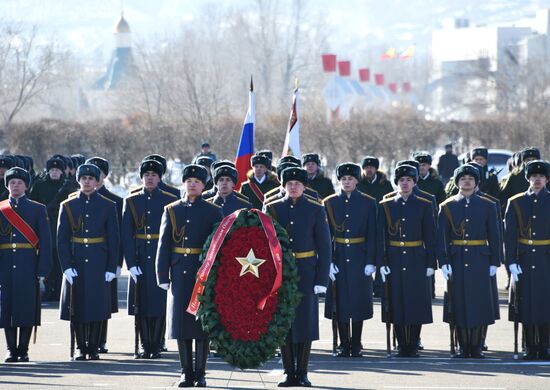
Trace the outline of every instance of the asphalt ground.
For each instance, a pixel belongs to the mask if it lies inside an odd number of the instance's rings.
[[[550,362],[541,361],[527,362],[513,360],[513,324],[507,321],[506,290],[501,289],[501,320],[489,328],[487,342],[489,349],[484,360],[449,358],[449,327],[442,322],[442,305],[443,281],[438,273],[436,281],[437,298],[433,301],[434,323],[423,327],[422,340],[425,349],[419,358],[386,358],[385,327],[380,320],[380,302],[375,300],[375,317],[365,323],[363,334],[364,358],[336,358],[331,355],[332,341],[331,321],[320,318],[321,339],[313,343],[309,377],[315,388],[328,389],[457,389],[480,390],[520,389],[550,389]],[[124,301],[127,276],[122,276],[119,296],[122,308],[109,322],[108,354],[102,354],[100,361],[69,362],[69,323],[58,319],[57,304],[43,303],[42,320],[36,344],[30,346],[30,363],[0,364],[0,389],[85,388],[158,389],[175,387],[179,379],[180,369],[175,340],[167,340],[168,351],[159,360],[133,360],[134,329],[133,318],[127,315]],[[257,370],[240,370],[232,367],[219,358],[211,357],[207,367],[207,381],[210,388],[274,388],[283,375],[280,359],[274,358]],[[506,277],[502,267],[499,271],[499,284],[502,288]],[[0,351],[5,351],[5,339],[0,337]]]

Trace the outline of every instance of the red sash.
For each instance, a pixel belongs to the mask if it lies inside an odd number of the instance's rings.
[[[39,238],[31,227],[12,209],[9,199],[0,202],[0,211],[4,216],[27,240],[34,248],[37,248],[39,243]]]
[[[260,200],[261,203],[263,203],[265,199],[264,195],[256,183],[254,183],[254,179],[252,177],[249,182],[250,187],[254,193],[256,197]]]

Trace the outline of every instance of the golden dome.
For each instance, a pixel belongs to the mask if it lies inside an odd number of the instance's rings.
[[[129,33],[130,31],[129,25],[125,19],[124,18],[123,13],[121,13],[121,15],[114,27],[114,33]]]

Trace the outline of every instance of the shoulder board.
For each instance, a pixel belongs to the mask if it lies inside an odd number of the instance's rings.
[[[76,192],[73,192],[69,194],[67,199],[71,199],[77,196],[79,191],[74,191]]]
[[[434,195],[426,191],[422,190],[419,188],[418,187],[418,192],[424,195],[431,197],[435,196]]]
[[[209,203],[214,204],[214,198],[212,197],[205,200],[205,201]]]
[[[420,197],[417,196],[416,198],[422,201],[430,204],[431,206],[432,202],[430,200]]]
[[[447,204],[448,203],[450,203],[455,200],[455,196],[452,196],[450,197],[441,203],[440,206],[443,206]]]
[[[101,194],[98,193],[99,196],[105,200],[109,201],[110,202],[115,203],[114,201]]]
[[[42,206],[46,206],[45,205],[37,201],[31,199],[27,199],[30,203]]]
[[[513,201],[514,200],[518,199],[525,195],[525,193],[523,192],[516,194],[509,198],[509,202]]]
[[[306,200],[309,202],[318,206],[322,206],[322,203],[321,203],[314,198],[310,197],[306,195]]]
[[[372,200],[376,201],[377,200],[373,197],[360,191],[358,192],[364,197],[369,198],[367,199]]]
[[[275,187],[277,188],[274,188],[270,190],[265,193],[264,192],[264,197],[266,197],[266,198],[270,196],[275,193],[275,192],[279,190],[279,187]]]
[[[130,192],[130,194],[125,198],[127,199],[131,198],[138,197],[140,194],[136,192],[134,193]]]
[[[162,190],[161,189],[161,193],[167,196],[178,199],[178,198],[175,194]]]
[[[235,191],[234,190],[234,194],[239,198],[246,201],[250,201],[249,200],[248,196],[245,195],[239,192]]]
[[[172,185],[168,184],[165,181],[164,184],[167,188],[171,188],[171,189],[179,191],[179,188],[176,187]]]
[[[212,202],[209,202],[209,200],[205,201],[208,202],[210,205],[214,206],[219,209],[222,209],[222,207]]]
[[[317,193],[319,192],[314,189],[310,187],[306,187],[308,190],[314,194],[319,194]]]
[[[243,198],[238,198],[236,199],[242,203],[246,204],[248,206],[252,206],[252,203],[247,200]]]
[[[164,209],[172,208],[177,205],[177,204],[180,200],[179,199],[171,203],[170,203],[164,207],[166,208]]]
[[[386,196],[378,203],[381,204],[386,203],[394,200],[395,199],[395,195],[391,195],[393,196],[387,196],[386,198]]]
[[[280,198],[282,199],[277,199],[269,202],[264,205],[266,207],[273,206],[278,203],[283,202],[281,201],[285,198]]]
[[[498,198],[495,197],[487,193],[483,193],[485,194],[481,195],[491,200],[496,203],[498,200],[499,202]]]
[[[329,200],[338,196],[337,194],[332,194],[328,196],[322,200],[323,203]]]
[[[394,197],[397,193],[397,191],[393,191],[388,193],[383,196],[383,199],[386,199]]]
[[[132,189],[130,189],[130,193],[133,193],[131,194],[141,191],[143,188],[143,186],[140,186]]]
[[[479,196],[479,198],[489,202],[493,204],[497,203],[492,199],[489,198],[485,196]]]

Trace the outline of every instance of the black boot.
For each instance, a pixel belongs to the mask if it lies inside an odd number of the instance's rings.
[[[177,339],[178,349],[180,361],[182,372],[178,387],[194,387],[194,376],[192,356],[192,340]]]
[[[29,344],[32,332],[32,327],[20,327],[19,330],[19,337],[18,354],[18,358],[20,362],[28,362],[29,360],[28,352]]]
[[[81,323],[74,322],[73,326],[75,334],[75,338],[77,349],[75,355],[74,360],[79,361],[86,360],[87,349],[86,345],[85,324]]]
[[[4,329],[8,351],[4,361],[7,363],[12,363],[17,362],[17,327],[10,327]]]
[[[418,350],[419,348],[420,336],[422,325],[414,324],[416,325],[410,325],[409,328],[409,333],[408,352],[408,356],[411,357],[418,357],[419,355]]]
[[[470,354],[469,349],[469,338],[468,329],[466,328],[456,327],[456,336],[458,341],[459,349],[459,353],[458,353],[452,357],[456,358],[468,358]]]
[[[108,350],[106,344],[107,338],[108,324],[108,320],[105,320],[101,322],[101,329],[99,346],[98,351],[100,353],[108,353]]]
[[[97,321],[89,323],[88,346],[88,352],[90,360],[99,360],[98,348],[100,339],[101,329],[101,321]]]
[[[486,344],[486,340],[488,328],[488,326],[487,325],[482,327],[482,340],[481,344],[482,348],[482,351],[488,351],[488,347]]]
[[[363,356],[362,351],[363,347],[361,342],[362,336],[363,325],[363,321],[358,321],[356,322],[352,322],[352,326],[351,347],[351,357],[359,357]]]
[[[155,317],[157,318],[152,318],[150,323],[151,327],[150,332],[150,348],[151,353],[150,358],[153,359],[157,359],[161,358],[161,341],[163,333],[163,321],[161,317]]]
[[[337,354],[338,357],[349,357],[351,352],[350,330],[350,326],[349,321],[344,322],[338,322],[338,327],[340,339],[341,340],[340,349]]]
[[[538,325],[539,336],[538,345],[539,346],[538,351],[538,358],[541,360],[550,360],[549,345],[549,324]]]
[[[407,348],[406,335],[406,326],[402,325],[395,325],[393,326],[395,338],[397,339],[397,348],[398,352],[396,356],[399,357],[407,357],[407,352],[408,352]]]
[[[485,357],[482,351],[482,349],[483,327],[479,326],[481,327],[471,328],[470,351],[470,357],[477,359],[481,359]]]
[[[286,339],[285,345],[280,348],[281,352],[281,356],[284,370],[284,377],[282,381],[278,383],[278,387],[292,387],[297,385],[294,354],[294,347],[290,331]]]
[[[303,387],[311,387],[312,385],[307,376],[308,372],[309,359],[311,350],[311,340],[310,342],[297,343],[297,370],[296,375],[297,385]]]
[[[140,323],[140,334],[141,346],[142,350],[139,354],[139,359],[149,359],[151,354],[151,329],[150,325],[151,323],[151,319],[142,317],[139,319]]]
[[[523,356],[523,360],[536,360],[538,355],[537,354],[537,347],[535,337],[535,325],[528,325],[524,324],[523,327],[525,338],[526,347],[526,351]]]
[[[206,367],[207,360],[209,351],[209,339],[195,339],[195,375],[196,387],[206,387],[207,385],[205,377]]]

